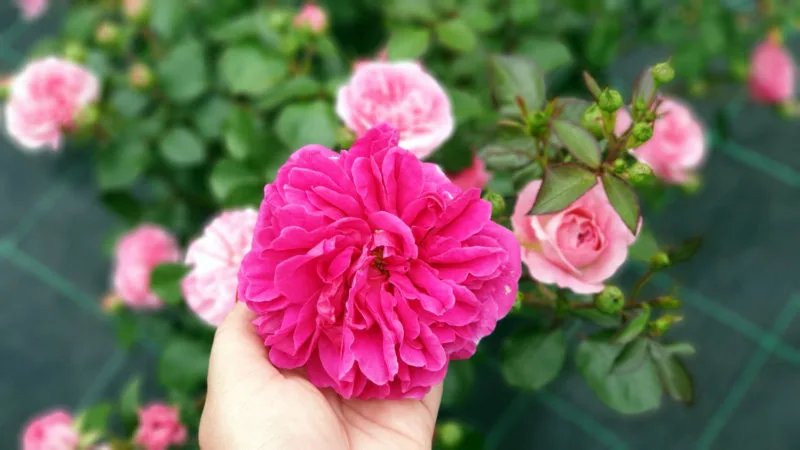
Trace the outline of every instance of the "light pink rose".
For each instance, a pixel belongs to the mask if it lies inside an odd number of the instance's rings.
[[[243,256],[250,248],[258,213],[252,209],[244,209],[224,212],[215,218],[205,229],[201,236],[189,245],[186,255],[186,264],[192,266],[192,270],[182,282],[183,293],[189,307],[201,318],[211,325],[217,326],[235,305],[238,281],[237,276]]]
[[[297,28],[308,29],[316,33],[323,33],[327,27],[327,16],[324,10],[316,4],[306,3],[301,9],[294,19],[294,26]]]
[[[753,100],[763,103],[772,104],[780,103],[791,100],[795,93],[795,67],[793,59],[788,50],[778,43],[772,40],[767,40],[758,45],[753,52],[751,59],[750,71],[748,83],[750,94]]]
[[[180,420],[180,413],[178,409],[164,404],[156,403],[152,403],[142,408],[138,411],[139,423],[134,435],[134,442],[145,450],[165,450],[173,446],[179,446],[185,443],[187,439],[187,430]]]
[[[98,98],[100,86],[97,78],[83,67],[72,62],[52,57],[30,63],[11,81],[9,99],[5,107],[6,124],[9,135],[26,148],[32,150],[49,147],[55,151],[59,148],[63,130],[72,126],[76,116],[82,108]]]
[[[16,0],[17,5],[21,9],[23,16],[26,20],[33,20],[39,17],[45,13],[48,7],[49,0]]]
[[[486,169],[485,163],[475,155],[472,165],[468,168],[450,176],[451,181],[462,190],[466,190],[472,188],[483,189],[490,180],[492,176]]]
[[[677,100],[669,98],[664,98],[657,111],[659,116],[655,122],[652,136],[648,141],[631,151],[638,160],[650,166],[656,176],[667,182],[675,184],[681,184],[689,181],[692,175],[703,163],[707,152],[707,148],[702,126],[696,119],[688,106]],[[625,108],[618,110],[615,133],[620,135],[626,131],[631,123],[631,116]]]
[[[400,132],[400,146],[412,152],[420,159],[425,158],[444,142],[452,134],[454,127],[453,113],[449,99],[441,85],[418,64],[411,62],[372,62],[358,63],[352,78],[338,91],[336,109],[337,113],[347,126],[360,137],[372,127],[386,122]]]
[[[547,284],[554,284],[581,294],[597,293],[603,290],[605,280],[612,276],[627,258],[628,248],[636,238],[626,227],[609,202],[600,182],[563,211],[554,214],[533,216],[529,214],[538,194],[542,181],[537,180],[530,183],[520,192],[512,218],[512,227],[522,245],[522,259],[534,279]]]
[[[168,262],[178,262],[180,254],[177,242],[169,232],[155,225],[146,224],[138,227],[126,234],[119,240],[115,252],[115,261],[113,275],[113,283],[115,291],[129,307],[136,309],[156,309],[163,305],[161,299],[150,290],[150,275],[153,269],[160,264]]]
[[[38,416],[27,424],[22,435],[21,444],[22,450],[73,450],[77,449],[79,441],[79,435],[74,426],[73,420],[68,412],[61,410],[53,410]]]

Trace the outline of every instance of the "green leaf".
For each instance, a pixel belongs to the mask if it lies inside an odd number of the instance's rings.
[[[670,261],[674,264],[687,261],[691,259],[698,252],[702,245],[703,241],[703,237],[695,237],[685,241],[674,248],[669,249],[668,253],[670,257]]]
[[[588,101],[581,99],[569,97],[560,97],[555,100],[557,115],[558,119],[566,120],[579,123],[582,118],[585,111],[590,105]]]
[[[487,7],[480,5],[464,5],[459,14],[468,25],[477,32],[488,32],[498,27],[502,17],[493,15],[488,9]]]
[[[140,408],[141,388],[141,378],[138,376],[132,378],[123,389],[120,398],[120,416],[124,424],[131,426],[137,422],[137,412]]]
[[[110,103],[114,110],[118,112],[122,117],[131,118],[138,116],[147,106],[150,100],[150,98],[144,94],[132,89],[125,88],[114,91],[111,97]]]
[[[465,21],[459,18],[454,18],[439,24],[436,28],[436,34],[439,40],[445,47],[458,52],[470,52],[475,49],[477,42],[477,37],[472,29]]]
[[[635,339],[625,345],[615,359],[612,365],[611,373],[616,374],[622,374],[634,372],[642,366],[646,362],[649,357],[648,347],[650,342],[646,339]]]
[[[545,82],[543,74],[533,60],[518,56],[508,56],[500,55],[492,58],[491,65],[494,82],[494,94],[501,107],[501,111],[505,114],[511,114],[518,115],[519,113],[516,101],[517,96],[521,96],[530,111],[539,110],[545,103]]]
[[[541,179],[543,175],[543,170],[540,164],[535,162],[513,173],[511,178],[514,188],[514,192],[520,191],[532,181]]]
[[[387,13],[386,17],[390,17],[398,21],[407,21],[420,20],[424,22],[432,21],[436,19],[436,14],[432,4],[434,0],[386,0]]]
[[[473,362],[470,360],[454,360],[449,363],[446,377],[444,383],[444,387],[441,404],[445,407],[452,407],[457,405],[463,401],[472,392],[476,376]]]
[[[600,326],[607,327],[618,327],[621,322],[621,317],[618,315],[607,314],[597,310],[596,308],[589,309],[588,307],[583,309],[576,309],[571,311],[572,315],[588,320]]]
[[[658,376],[652,361],[647,361],[635,372],[623,374],[610,374],[612,365],[623,348],[623,345],[608,343],[609,334],[605,332],[601,332],[579,343],[576,358],[576,363],[579,371],[602,401],[611,408],[623,414],[637,414],[656,409],[660,406],[662,394]]]
[[[103,78],[109,75],[112,69],[112,63],[107,55],[99,51],[91,51],[87,52],[87,57],[83,65],[99,78]]]
[[[185,18],[189,17],[185,0],[158,0],[151,3],[150,27],[162,38],[169,40],[178,35],[181,30],[183,23],[187,22]]]
[[[521,168],[529,164],[533,161],[533,153],[535,150],[535,141],[529,137],[521,137],[519,138],[499,141],[495,143],[489,144],[480,149],[478,153],[480,158],[484,160],[488,167],[495,170],[508,170]]]
[[[110,403],[105,402],[91,406],[79,413],[75,421],[76,423],[76,427],[82,434],[97,433],[104,434],[108,427],[108,421],[112,412],[113,408]]]
[[[693,379],[683,363],[677,357],[673,356],[663,347],[657,343],[651,346],[651,351],[664,391],[672,398],[683,403],[691,405],[694,399],[694,394]]]
[[[533,59],[544,73],[548,73],[555,69],[569,65],[574,61],[570,49],[562,41],[555,39],[526,39],[520,46],[519,53],[527,56]]]
[[[120,147],[96,152],[96,170],[98,186],[102,190],[113,190],[125,188],[131,186],[144,171],[150,161],[149,151],[142,140],[123,143]]]
[[[605,15],[595,22],[589,34],[584,41],[584,54],[589,63],[598,67],[604,67],[611,63],[617,57],[622,31],[622,19],[613,15]]]
[[[615,340],[615,342],[622,344],[626,344],[637,338],[645,329],[649,320],[651,312],[651,308],[647,303],[643,304],[640,312],[632,319],[625,326],[619,333]]]
[[[305,75],[297,75],[279,84],[260,100],[256,108],[263,111],[270,111],[280,105],[288,101],[317,96],[323,88],[322,84],[313,78]]]
[[[182,392],[193,392],[204,385],[208,370],[209,349],[207,345],[181,337],[173,337],[166,345],[159,359],[158,368],[158,381],[167,389]]]
[[[96,27],[104,13],[103,8],[97,5],[83,6],[73,4],[66,10],[67,14],[61,29],[63,36],[76,41],[83,42],[93,39]]]
[[[632,233],[636,236],[640,220],[641,214],[638,199],[634,190],[629,184],[615,175],[608,173],[603,173],[601,177],[604,189],[610,202],[623,222]]]
[[[629,257],[633,260],[644,262],[650,262],[652,258],[659,250],[658,244],[654,235],[649,227],[642,227],[636,240],[629,248]]]
[[[479,97],[470,91],[459,89],[448,89],[448,93],[451,101],[456,121],[459,124],[481,116],[485,109]]]
[[[238,187],[249,185],[255,185],[260,187],[263,192],[263,183],[250,167],[241,162],[230,159],[222,159],[213,167],[209,180],[210,190],[219,203],[223,203]]]
[[[209,33],[209,37],[213,40],[228,43],[236,41],[240,41],[257,35],[258,26],[257,21],[258,16],[251,13],[248,13],[242,16],[236,17],[212,29]]]
[[[386,48],[389,60],[411,60],[420,58],[427,50],[430,38],[430,32],[424,28],[410,27],[399,28],[392,31]]]
[[[634,86],[633,96],[634,102],[640,99],[645,102],[645,104],[649,105],[649,101],[655,98],[656,89],[655,82],[651,72],[651,67],[646,67],[639,76]]]
[[[555,213],[567,207],[598,183],[596,175],[575,164],[568,163],[546,167],[544,174],[544,179],[531,212],[534,215]]]
[[[101,195],[100,199],[105,207],[125,220],[129,224],[135,224],[141,219],[143,212],[143,208],[141,202],[126,191],[115,191],[113,192],[106,192]]]
[[[696,354],[696,350],[694,346],[690,343],[686,342],[677,342],[675,343],[671,343],[663,344],[664,350],[670,354],[675,355],[681,355],[692,356]]]
[[[180,103],[187,103],[197,98],[204,93],[208,85],[207,65],[202,45],[197,39],[189,38],[175,46],[157,66],[158,79],[162,86],[165,94],[174,101]]]
[[[182,299],[181,281],[190,270],[187,266],[177,263],[164,263],[159,265],[151,272],[150,279],[150,289],[168,305],[179,305]]]
[[[575,158],[590,167],[595,169],[599,167],[601,162],[601,149],[599,144],[591,133],[584,129],[577,123],[564,120],[554,120],[551,124],[553,131],[564,146]]]
[[[194,123],[198,131],[204,138],[209,139],[218,137],[222,131],[223,125],[230,114],[233,107],[232,103],[223,97],[215,96],[208,100],[202,105],[194,116]]]
[[[201,163],[205,160],[206,154],[206,149],[203,142],[197,135],[187,128],[174,128],[168,132],[160,142],[159,149],[161,154],[167,162],[177,167],[184,167],[196,165]]]
[[[534,21],[539,16],[540,8],[540,0],[511,0],[509,5],[510,9],[509,14],[512,21],[517,24],[525,24]]]
[[[118,345],[127,351],[131,349],[138,339],[138,323],[135,316],[129,311],[120,311],[115,316],[114,322],[115,324],[114,329],[115,335]]]
[[[225,208],[258,208],[264,197],[264,183],[250,183],[239,185],[232,189],[224,201],[222,205]]]
[[[243,45],[229,48],[223,54],[219,63],[220,76],[228,89],[235,94],[240,94],[258,96],[266,93],[288,75],[288,66],[285,60],[279,56],[268,53],[255,46]]]
[[[591,76],[588,72],[584,71],[583,76],[585,83],[590,93],[596,101],[602,92],[602,91],[595,79]]]
[[[534,390],[540,389],[556,378],[563,366],[566,354],[566,339],[562,327],[549,332],[538,332],[510,338],[504,347],[504,356],[502,364],[502,371],[504,379],[509,385],[520,388]]]
[[[275,124],[275,130],[283,143],[291,149],[296,149],[309,144],[319,144],[330,148],[336,144],[336,131],[337,125],[331,106],[326,102],[319,100],[313,102],[289,104],[280,112]]]
[[[243,160],[250,154],[258,150],[259,142],[259,127],[257,116],[248,109],[242,107],[238,107],[233,110],[228,119],[224,135],[225,146],[229,154],[234,158],[239,160]]]

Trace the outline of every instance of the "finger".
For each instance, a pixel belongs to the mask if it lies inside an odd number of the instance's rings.
[[[435,422],[437,417],[443,393],[443,382],[437,385],[433,386],[430,392],[426,394],[422,401],[423,404],[430,413],[433,420]]]

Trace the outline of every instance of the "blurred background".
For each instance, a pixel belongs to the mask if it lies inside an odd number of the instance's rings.
[[[681,238],[703,234],[705,243],[695,259],[655,281],[668,286],[671,277],[680,285],[687,318],[674,332],[676,337],[694,342],[699,353],[687,362],[695,376],[696,400],[690,408],[666,400],[657,412],[634,417],[622,416],[603,405],[579,377],[570,358],[564,376],[538,394],[519,393],[506,388],[496,373],[481,373],[464,407],[471,425],[487,434],[486,449],[592,449],[597,448],[628,449],[784,449],[797,447],[800,437],[795,405],[800,404],[800,279],[796,259],[800,252],[800,194],[800,128],[768,107],[749,104],[741,87],[710,84],[681,86],[681,95],[704,94],[686,98],[707,125],[712,146],[698,195],[668,197],[649,217],[659,236]],[[98,306],[108,287],[109,262],[102,237],[117,223],[99,202],[90,164],[81,152],[27,156],[2,137],[0,149],[0,355],[0,448],[12,448],[26,419],[55,404],[75,409],[114,396],[133,374],[143,373],[147,392],[158,392],[152,355],[145,347],[126,352],[116,347],[111,325]],[[68,2],[55,2],[44,17],[32,23],[22,21],[13,1],[0,2],[0,74],[12,73],[21,65],[30,46],[39,38],[57,33]],[[667,47],[644,44],[622,37],[605,73],[613,86],[630,86],[641,68],[669,56]],[[719,2],[746,9],[748,0]],[[638,273],[635,265],[626,269],[621,278]],[[363,54],[372,52],[367,35]],[[336,1],[329,9],[345,5]]]

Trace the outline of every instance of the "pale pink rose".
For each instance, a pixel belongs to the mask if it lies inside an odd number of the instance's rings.
[[[687,105],[677,100],[669,98],[664,98],[657,111],[659,116],[655,122],[652,137],[642,145],[630,151],[638,160],[650,166],[656,176],[667,182],[675,184],[681,184],[689,181],[692,175],[702,164],[706,158],[707,148],[703,128]],[[619,135],[625,132],[631,124],[631,115],[623,108],[618,111],[615,132]]]
[[[138,18],[143,12],[148,5],[148,0],[123,0],[123,11],[126,17],[133,18]]]
[[[138,411],[139,423],[134,435],[134,442],[145,450],[165,450],[173,446],[179,446],[185,443],[187,439],[187,429],[181,422],[178,408],[158,403],[152,403],[145,406]]]
[[[115,261],[113,273],[113,283],[115,291],[129,307],[136,309],[156,309],[163,305],[161,299],[150,290],[150,276],[153,269],[162,263],[177,262],[180,257],[178,245],[175,239],[169,232],[158,226],[147,224],[139,226],[122,237],[117,244],[115,252]]]
[[[76,116],[83,107],[97,100],[100,88],[97,78],[85,68],[70,61],[49,57],[29,64],[11,81],[9,99],[5,107],[6,124],[9,135],[26,148],[32,150],[49,147],[55,151],[59,148],[63,130],[72,126]]]
[[[22,450],[77,450],[79,441],[79,435],[74,426],[73,420],[68,412],[61,410],[54,410],[36,417],[27,424],[22,435],[21,444]]]
[[[473,162],[470,167],[450,176],[451,181],[462,190],[466,190],[472,188],[483,189],[490,180],[492,176],[486,169],[486,164],[477,156],[473,158]]]
[[[188,246],[185,262],[193,268],[182,283],[183,294],[189,307],[201,318],[215,327],[220,323],[235,305],[238,281],[237,276],[242,259],[245,253],[249,251],[257,218],[257,212],[251,208],[224,212],[215,218],[205,229],[202,235]]]
[[[294,26],[297,28],[309,29],[315,33],[323,33],[327,27],[327,17],[326,13],[322,8],[315,4],[307,3],[301,9],[294,19]]]
[[[770,104],[782,103],[791,100],[795,93],[795,65],[790,52],[777,42],[767,40],[758,45],[753,52],[748,83],[751,97],[754,101]]]
[[[600,182],[563,211],[553,214],[533,216],[529,214],[538,194],[542,181],[537,180],[530,183],[520,192],[512,218],[512,227],[522,245],[522,258],[533,278],[543,283],[554,284],[583,295],[603,291],[605,280],[612,276],[627,258],[628,248],[635,240],[635,236],[627,228],[609,202]]]
[[[454,128],[454,119],[450,101],[442,86],[418,64],[413,62],[386,62],[373,61],[358,64],[351,79],[340,88],[337,96],[336,111],[345,124],[360,137],[372,127],[386,122],[400,132],[400,146],[412,152],[420,159],[425,158],[450,137]]]
[[[49,0],[16,0],[17,5],[21,9],[23,16],[26,20],[33,20],[39,17],[45,13],[48,7]]]

